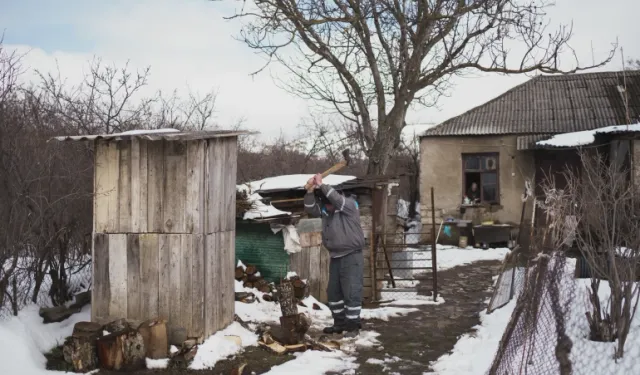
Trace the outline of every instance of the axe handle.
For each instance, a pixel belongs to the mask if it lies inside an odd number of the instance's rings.
[[[344,168],[347,164],[348,163],[344,160],[336,164],[322,173],[322,178],[326,177],[331,174],[335,173],[340,170]],[[308,183],[306,184],[305,185],[305,190],[309,190],[311,187]]]

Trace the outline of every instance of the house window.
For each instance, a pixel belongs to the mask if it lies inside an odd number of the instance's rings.
[[[499,203],[499,194],[498,173],[499,169],[498,162],[499,153],[485,153],[481,154],[462,154],[463,168],[463,197],[468,197],[472,203]]]

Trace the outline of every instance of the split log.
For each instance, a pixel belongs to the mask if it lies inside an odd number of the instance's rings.
[[[299,299],[303,299],[308,297],[309,295],[309,287],[307,283],[306,283],[302,280],[298,278],[294,280],[293,281],[294,293],[296,298]]]
[[[97,341],[97,348],[100,367],[105,370],[126,371],[142,369],[145,367],[145,350],[143,336],[137,331],[129,328],[121,331],[115,332],[105,336],[99,337]]]
[[[258,283],[261,279],[262,281],[261,275],[260,277],[259,273],[254,273],[256,274],[247,275],[247,277],[248,281],[254,283],[254,285]]]
[[[256,274],[258,271],[256,266],[252,265],[248,265],[245,270],[245,274],[248,276],[250,276]]]
[[[236,292],[235,295],[235,301],[237,301],[245,303],[251,303],[255,302],[255,296],[253,293],[243,292]]]
[[[274,301],[274,300],[273,296],[272,296],[268,294],[263,294],[262,299],[265,301],[270,302]]]
[[[263,293],[270,293],[271,291],[271,287],[267,281],[263,279],[261,279],[254,283],[254,287]]]
[[[122,318],[111,322],[103,326],[103,330],[104,330],[110,333],[124,331],[124,330],[128,330],[135,329],[134,325],[126,319]]]
[[[144,322],[138,327],[138,331],[143,339],[145,350],[145,357],[153,359],[160,359],[168,357],[168,349],[169,347],[166,321],[158,319],[152,319]]]
[[[256,372],[254,372],[249,368],[247,363],[242,363],[237,367],[232,370],[231,375],[249,375]]]
[[[244,269],[241,267],[236,267],[235,272],[235,278],[236,280],[240,280],[245,276]]]
[[[94,370],[98,367],[98,360],[96,346],[96,340],[102,335],[102,327],[99,323],[85,322],[79,322],[75,324],[72,335],[65,340],[63,347],[63,354],[65,361],[73,366],[75,372],[86,372]]]
[[[243,285],[245,288],[253,288],[254,286],[254,284],[252,282],[248,281],[246,282],[244,282]]]
[[[310,326],[310,319],[304,314],[298,314],[297,303],[294,293],[293,283],[289,281],[283,281],[280,285],[279,289],[280,295],[280,304],[282,315],[280,318],[282,333],[282,340],[285,345],[293,345],[298,344],[303,341],[304,337]]]

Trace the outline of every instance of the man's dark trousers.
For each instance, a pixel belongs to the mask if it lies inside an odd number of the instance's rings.
[[[344,256],[336,258],[331,258],[330,262],[329,279],[327,291],[329,308],[331,309],[335,327],[349,331],[360,329],[361,325],[360,318],[363,290],[363,265],[364,261],[362,251],[355,251]]]

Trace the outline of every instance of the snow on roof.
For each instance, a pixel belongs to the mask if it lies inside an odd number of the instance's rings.
[[[266,178],[261,180],[246,183],[237,186],[237,190],[248,193],[248,200],[253,203],[254,208],[245,212],[243,220],[252,220],[269,218],[281,216],[290,216],[291,212],[282,211],[269,204],[265,204],[262,200],[263,198],[259,193],[260,191],[281,190],[302,189],[306,183],[313,175],[311,174],[297,174],[293,175],[286,175]],[[331,185],[337,185],[347,181],[354,180],[356,176],[330,175],[325,178],[324,182]]]
[[[238,130],[218,130],[188,131],[182,132],[178,130],[169,128],[162,129],[147,129],[133,130],[120,133],[91,135],[65,136],[60,136],[52,138],[51,140],[62,141],[91,141],[99,139],[121,141],[121,140],[140,139],[155,141],[159,140],[172,141],[186,141],[217,138],[224,137],[234,137],[242,135],[253,134],[253,132]]]
[[[252,220],[268,218],[276,217],[281,216],[288,216],[292,214],[289,212],[281,211],[269,204],[265,204],[262,200],[262,196],[256,193],[248,195],[247,199],[253,203],[254,208],[245,212],[243,218],[245,220]]]
[[[314,175],[310,174],[294,174],[292,175],[286,175],[266,178],[261,180],[253,181],[242,185],[247,186],[252,193],[257,193],[266,191],[281,190],[303,189],[306,182]],[[338,185],[357,178],[355,176],[341,175],[329,175],[322,180],[327,184],[332,185]]]
[[[555,135],[549,139],[536,142],[537,145],[541,146],[564,147],[577,147],[591,144],[595,142],[595,135],[598,134],[615,133],[640,132],[640,124],[631,124],[629,125],[621,125],[611,126],[590,130],[559,134]]]

